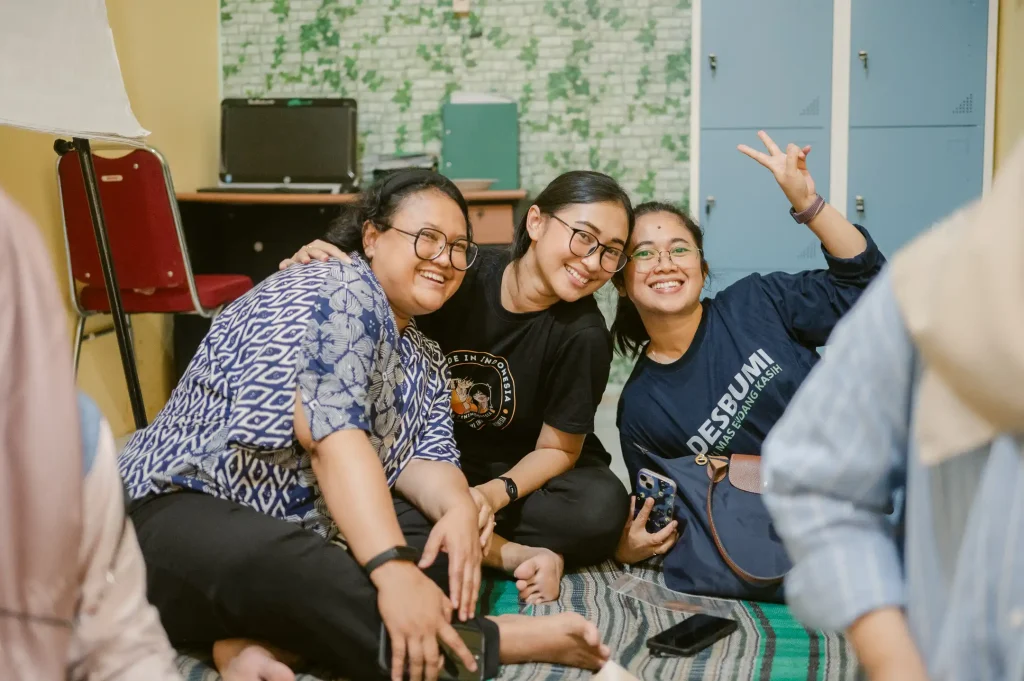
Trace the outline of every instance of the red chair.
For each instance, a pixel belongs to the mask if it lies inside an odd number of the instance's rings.
[[[126,315],[148,313],[188,313],[214,318],[220,309],[252,288],[253,282],[248,276],[225,274],[193,275],[191,267],[170,172],[165,159],[154,148],[134,149],[121,157],[93,156],[114,267]],[[72,301],[78,315],[73,363],[77,372],[86,318],[110,312],[78,154],[73,151],[58,158],[57,170]]]

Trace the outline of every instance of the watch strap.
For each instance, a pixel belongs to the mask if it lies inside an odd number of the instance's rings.
[[[516,501],[518,497],[518,489],[516,483],[512,479],[505,477],[499,477],[497,478],[505,483],[506,491],[509,497],[510,503]]]
[[[814,202],[807,208],[797,213],[794,208],[790,207],[790,213],[794,220],[799,224],[806,224],[815,218],[821,211],[824,207],[826,202],[820,194],[816,194]]]
[[[374,570],[389,562],[397,560],[417,564],[422,554],[419,550],[409,546],[402,545],[394,547],[385,551],[370,559],[363,567],[364,570],[367,575],[371,574]]]

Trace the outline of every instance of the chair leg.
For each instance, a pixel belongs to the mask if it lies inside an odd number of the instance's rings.
[[[74,375],[77,379],[77,374],[79,363],[86,319],[83,315],[78,320],[76,327],[76,333],[74,349]]]

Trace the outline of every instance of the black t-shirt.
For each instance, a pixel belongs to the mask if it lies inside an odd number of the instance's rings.
[[[560,302],[545,310],[531,313],[510,313],[501,305],[501,279],[510,258],[507,248],[483,247],[457,293],[438,312],[416,319],[420,329],[440,344],[452,376],[450,384],[455,435],[465,464],[488,462],[514,464],[534,449],[543,423],[570,434],[588,434],[594,429],[594,415],[605,390],[612,358],[611,337],[595,300],[590,296],[575,302]]]

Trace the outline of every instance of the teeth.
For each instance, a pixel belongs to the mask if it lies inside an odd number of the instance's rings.
[[[657,290],[674,289],[680,287],[682,284],[678,281],[669,281],[665,282],[658,282],[651,287]]]
[[[565,268],[573,279],[583,285],[587,284],[590,280],[589,278],[585,278],[579,275],[575,270],[568,266],[565,266]]]
[[[420,272],[421,276],[431,280],[442,284],[444,280],[442,276],[436,273],[432,272]]]

